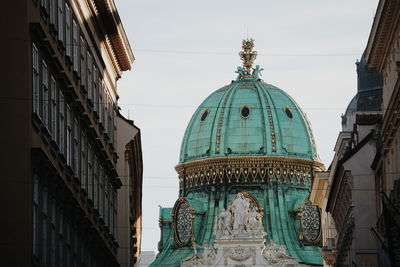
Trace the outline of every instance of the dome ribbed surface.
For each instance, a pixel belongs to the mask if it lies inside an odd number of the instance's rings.
[[[282,90],[261,80],[253,77],[239,79],[217,90],[204,100],[194,113],[186,129],[181,148],[180,163],[184,163],[207,158],[220,157],[259,156],[279,156],[300,158],[320,161],[317,152],[309,121],[295,101],[286,93]]]

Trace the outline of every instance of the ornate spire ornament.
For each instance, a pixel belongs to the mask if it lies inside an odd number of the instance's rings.
[[[257,56],[257,51],[253,51],[254,45],[254,40],[252,39],[242,40],[242,47],[243,51],[240,51],[239,55],[240,57],[243,62],[243,66],[245,69],[246,75],[250,75],[252,68],[253,63]]]

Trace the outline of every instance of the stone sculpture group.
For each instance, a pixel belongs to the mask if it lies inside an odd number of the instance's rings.
[[[222,208],[220,214],[216,216],[215,225],[215,233],[214,246],[209,245],[207,241],[204,242],[202,247],[193,242],[193,254],[182,260],[181,267],[204,267],[241,266],[245,267],[250,266],[256,267],[260,266],[287,267],[297,267],[299,265],[296,259],[287,255],[285,246],[277,244],[272,240],[265,246],[265,234],[262,223],[262,215],[254,201],[240,192],[236,196],[231,203],[226,209]],[[198,248],[203,249],[203,253],[198,253]]]
[[[254,237],[264,235],[261,219],[262,216],[259,212],[257,206],[252,203],[250,199],[246,197],[241,193],[238,193],[236,197],[233,199],[232,204],[226,208],[221,208],[220,215],[216,216],[215,231],[216,238],[223,238]]]

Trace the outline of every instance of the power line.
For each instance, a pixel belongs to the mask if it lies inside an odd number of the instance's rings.
[[[178,50],[170,50],[150,49],[135,49],[135,51],[147,53],[156,53],[179,54],[202,55],[228,55],[232,56],[238,53],[219,52],[211,51]],[[257,51],[259,56],[288,57],[331,57],[338,56],[342,57],[347,56],[358,56],[361,54],[357,53],[321,53],[317,54],[309,53],[296,54],[274,53],[264,53],[258,49]]]
[[[238,109],[242,107],[242,105],[234,106],[212,106],[190,105],[166,104],[152,104],[144,103],[146,104],[134,103],[118,103],[119,106],[140,106],[151,107],[162,108],[166,107],[177,108],[202,108],[217,109],[221,108],[228,109]],[[330,107],[306,107],[302,106],[302,108],[296,107],[293,109],[301,111],[306,109],[309,110],[343,110],[343,108],[341,107],[334,108]],[[29,101],[33,101],[34,99],[29,97],[7,97],[1,96],[0,99],[13,100]],[[251,107],[252,110],[266,110],[268,107]],[[104,102],[92,101],[93,105],[104,104],[109,104],[109,102]],[[50,104],[51,100],[40,99],[40,100],[34,100],[36,101],[44,103],[48,102]],[[268,109],[282,110],[284,107],[271,107]],[[393,110],[398,110],[395,108],[391,109],[385,108],[384,111]],[[377,113],[383,111],[369,111],[372,113]],[[69,101],[63,101],[67,103]]]
[[[211,51],[186,50],[160,49],[149,49],[137,48],[132,50],[136,51],[134,52],[153,53],[173,54],[192,55],[213,55],[236,56],[237,52],[233,52]],[[329,53],[325,52],[319,53],[283,53],[266,53],[262,52],[268,49],[257,49],[258,56],[289,57],[333,57],[337,56],[339,57],[356,56],[360,56],[360,53],[353,52],[337,53]],[[77,48],[81,47],[88,48],[98,48],[98,46],[89,45],[87,41],[83,46],[82,44],[76,45],[71,42],[71,44],[62,43],[66,47],[70,47]],[[31,39],[23,38],[15,38],[3,36],[0,36],[0,40],[10,40],[28,42],[35,42]],[[54,45],[58,45],[58,41],[46,40],[48,42]],[[390,52],[396,54],[400,53],[400,52]]]

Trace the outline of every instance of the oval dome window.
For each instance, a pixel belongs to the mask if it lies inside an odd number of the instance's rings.
[[[209,110],[207,108],[205,111],[204,109],[202,116],[201,117],[201,121],[204,121],[208,115],[209,114]]]
[[[287,116],[291,119],[293,118],[293,115],[290,108],[286,106],[285,108],[285,112]]]
[[[245,105],[246,106],[242,106],[241,109],[241,115],[243,118],[247,118],[249,116],[250,112],[250,111],[249,107]]]

